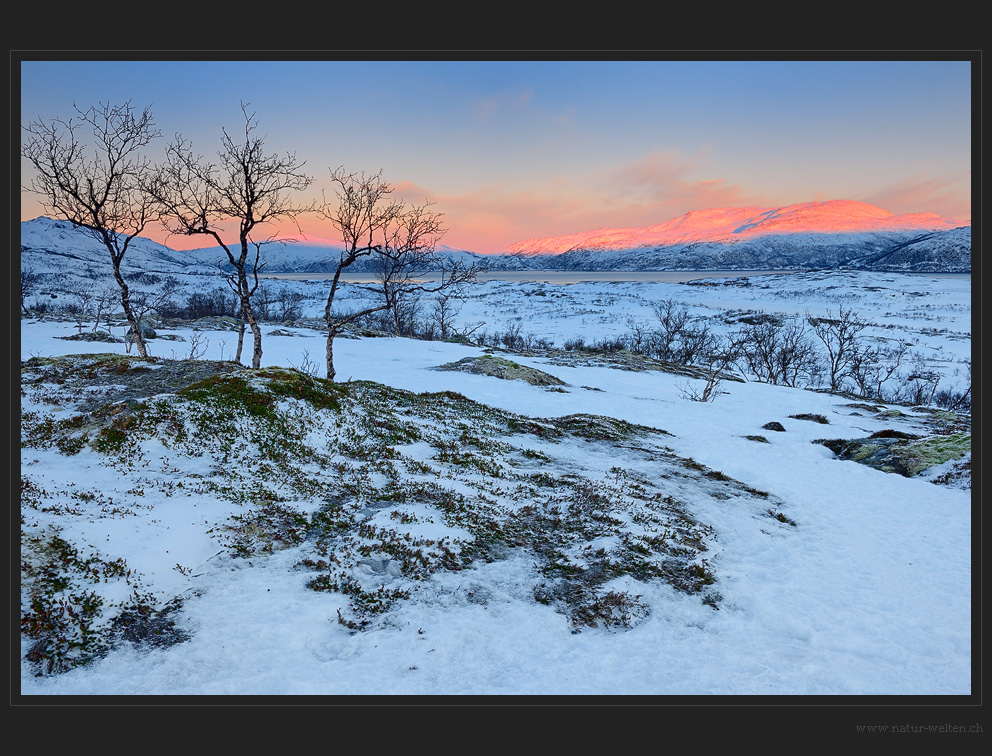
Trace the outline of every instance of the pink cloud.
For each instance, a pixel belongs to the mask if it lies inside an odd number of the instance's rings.
[[[910,213],[931,212],[945,218],[961,221],[971,220],[970,175],[951,176],[927,178],[916,176],[890,184],[872,193],[857,198],[883,208],[897,215]]]
[[[656,151],[637,160],[603,173],[602,181],[611,191],[611,208],[629,220],[631,225],[647,225],[664,222],[691,210],[718,207],[743,206],[763,206],[769,204],[768,200],[722,178],[692,179],[691,174],[700,172],[698,165],[704,155],[686,159],[675,152]]]

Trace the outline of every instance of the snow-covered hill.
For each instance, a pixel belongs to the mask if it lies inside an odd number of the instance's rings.
[[[71,223],[42,216],[21,224],[21,266],[40,273],[56,273],[60,270],[78,267],[77,263],[109,269],[108,253],[101,243],[85,230],[73,227]],[[125,271],[165,274],[213,273],[230,267],[224,252],[219,246],[186,251],[178,251],[149,239],[139,237],[134,240],[124,258],[123,267]],[[262,258],[267,273],[332,273],[336,267],[338,250],[325,244],[313,245],[303,242],[275,241],[262,246]],[[440,260],[483,266],[486,260],[485,256],[440,245],[438,251]],[[349,272],[366,272],[371,269],[369,259],[360,259],[349,268]]]
[[[44,216],[21,223],[21,268],[41,274],[57,274],[61,271],[85,269],[110,270],[108,252],[101,242],[88,232],[62,220],[56,220]],[[188,255],[147,239],[139,237],[133,240],[125,256],[122,266],[125,272],[177,273],[216,272],[216,268]]]
[[[507,355],[520,365],[555,376],[562,384],[544,385],[439,367],[486,355],[475,345],[393,338],[342,339],[335,352],[345,382],[331,385],[287,369],[322,351],[323,334],[302,326],[267,327],[263,370],[255,373],[228,362],[236,334],[195,324],[159,327],[151,361],[128,358],[123,343],[77,341],[74,322],[25,317],[21,322],[21,410],[22,618],[20,690],[31,702],[58,695],[652,695],[830,696],[833,703],[859,704],[866,695],[967,696],[972,693],[971,491],[925,476],[908,477],[840,459],[817,439],[928,436],[948,415],[763,383],[727,381],[713,403],[686,399],[693,377],[591,356]],[[917,338],[943,351],[967,349],[938,328],[967,329],[967,281],[874,273],[824,272],[766,277],[752,285],[482,283],[463,317],[569,336],[595,339],[650,311],[650,303],[674,296],[700,316],[853,306],[877,322],[881,333]],[[67,662],[68,671],[40,675],[47,659]],[[45,643],[63,636],[81,646],[62,649]],[[202,360],[184,359],[198,344],[205,349]]]

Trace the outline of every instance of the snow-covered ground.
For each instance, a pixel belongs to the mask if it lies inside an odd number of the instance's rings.
[[[628,583],[649,610],[628,628],[574,628],[555,607],[533,600],[537,566],[527,552],[474,563],[463,571],[437,571],[423,581],[413,599],[398,602],[367,630],[356,633],[337,620],[347,596],[307,588],[308,574],[295,568],[307,544],[248,559],[225,555],[208,533],[239,511],[233,504],[201,494],[183,501],[147,486],[142,496],[132,493],[146,473],[116,470],[93,448],[68,457],[55,449],[22,448],[21,473],[43,489],[102,491],[131,508],[127,516],[95,517],[78,503],[59,511],[22,510],[25,531],[60,523],[61,537],[112,559],[122,555],[161,604],[180,595],[184,602],[173,618],[189,639],[160,649],[122,643],[103,658],[60,674],[36,676],[36,667],[22,658],[20,686],[22,695],[282,695],[686,695],[967,696],[972,688],[972,491],[839,460],[814,438],[860,438],[886,428],[921,432],[928,415],[905,408],[899,422],[853,408],[851,398],[754,382],[725,382],[715,402],[688,401],[685,389],[697,379],[657,371],[632,372],[589,361],[563,364],[542,356],[505,355],[565,381],[560,392],[518,381],[432,368],[485,352],[478,346],[387,337],[336,340],[335,359],[338,381],[373,381],[412,392],[454,391],[482,404],[534,419],[593,413],[667,431],[663,443],[674,453],[767,494],[793,525],[765,517],[743,499],[702,496],[687,503],[691,516],[713,530],[706,558],[715,576],[719,608],[661,582]],[[751,277],[749,286],[642,283],[485,283],[468,290],[459,305],[457,326],[497,332],[514,327],[557,344],[580,337],[590,344],[652,320],[652,303],[673,297],[698,316],[748,310],[823,315],[844,306],[872,319],[878,338],[906,338],[944,370],[948,387],[963,380],[961,361],[971,357],[971,279],[846,272]],[[25,317],[21,322],[21,358],[124,351],[124,344],[62,340],[78,328],[70,322]],[[325,339],[315,330],[270,323],[263,328],[263,366],[321,366]],[[196,347],[202,359],[231,359],[236,333],[162,328],[149,347],[154,357],[183,359]],[[607,467],[592,446],[568,446],[573,470],[591,480],[607,480]],[[320,313],[322,283],[271,281],[267,285],[306,292],[306,315]],[[651,479],[651,460],[631,452],[612,461]],[[344,312],[364,295],[351,286],[339,305]],[[54,409],[37,398],[23,397],[21,410]],[[800,414],[823,415],[828,425],[789,417]],[[772,420],[783,424],[786,433],[762,430]],[[156,447],[149,456],[168,457],[171,452]],[[402,453],[428,455],[411,444]]]

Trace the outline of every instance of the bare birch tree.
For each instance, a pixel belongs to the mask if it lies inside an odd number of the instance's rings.
[[[440,214],[434,211],[430,203],[412,206],[391,198],[393,188],[381,178],[381,172],[375,175],[347,173],[340,168],[330,172],[337,200],[326,202],[318,214],[331,222],[341,235],[343,244],[331,283],[324,311],[328,332],[325,354],[327,378],[334,379],[333,342],[348,323],[367,315],[389,309],[403,298],[420,293],[438,293],[475,279],[476,267],[444,262],[437,254],[435,246],[444,233]],[[334,299],[340,288],[342,273],[359,259],[373,257],[378,280],[372,289],[383,296],[367,308],[337,318],[333,312]],[[427,272],[433,272],[440,280],[428,282],[421,277]]]
[[[35,120],[23,129],[27,136],[20,153],[33,166],[35,173],[24,189],[40,195],[45,213],[86,230],[106,248],[110,255],[114,277],[121,291],[121,304],[141,357],[148,356],[138,320],[131,305],[129,287],[122,273],[122,262],[131,242],[156,218],[157,203],[150,189],[155,168],[143,151],[161,133],[156,129],[149,107],[138,113],[129,101],[119,105],[102,103],[84,110],[74,105],[78,119]],[[89,131],[92,138],[84,142],[83,131]]]
[[[807,311],[805,316],[815,335],[823,345],[826,353],[826,367],[831,391],[840,391],[846,378],[853,378],[853,372],[859,360],[859,353],[864,350],[861,333],[870,325],[869,321],[859,316],[851,310],[841,306],[836,319],[828,309],[825,317],[814,317]]]
[[[909,343],[900,340],[894,347],[870,346],[856,351],[852,359],[850,376],[858,388],[861,397],[885,400],[884,384],[896,375],[909,350]]]
[[[256,134],[257,121],[245,102],[241,104],[244,121],[243,134],[236,138],[223,128],[221,147],[217,152],[218,163],[210,162],[195,154],[189,141],[178,135],[167,150],[167,159],[159,178],[156,190],[164,208],[163,223],[170,232],[179,235],[204,235],[213,239],[224,252],[233,271],[227,281],[238,299],[240,316],[252,331],[254,339],[252,368],[259,369],[262,355],[261,331],[252,302],[252,297],[258,289],[261,245],[274,240],[256,238],[259,227],[276,221],[295,220],[312,207],[291,202],[290,193],[306,191],[313,179],[302,172],[304,165],[291,152],[284,155],[264,154],[264,139]],[[235,359],[240,362],[242,342],[241,337]],[[227,232],[227,226],[235,224],[238,230]]]
[[[781,325],[767,321],[748,325],[739,332],[741,347],[740,355],[750,372],[759,380],[774,384],[796,387],[802,377],[812,381],[816,377],[819,367],[815,348],[807,334],[804,321],[797,318],[791,318]]]

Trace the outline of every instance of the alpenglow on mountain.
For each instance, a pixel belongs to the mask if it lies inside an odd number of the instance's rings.
[[[504,255],[484,255],[439,245],[439,258],[496,270],[624,271],[787,270],[843,268],[879,271],[961,273],[971,272],[971,223],[960,224],[927,212],[900,216],[866,203],[840,200],[797,204],[781,208],[722,208],[693,211],[665,223],[641,228],[601,229],[564,236],[529,240],[511,245]],[[39,270],[75,261],[100,266],[105,262],[106,251],[89,236],[67,222],[40,218],[20,224],[22,264]],[[189,272],[226,268],[226,257],[218,247],[181,253],[147,239],[136,240],[124,266],[133,270]],[[335,271],[339,252],[336,246],[303,242],[273,242],[262,247],[266,273],[326,274]],[[368,272],[370,260],[364,258],[348,269],[353,272]]]
[[[847,267],[856,269],[913,272],[971,272],[971,221],[963,225],[929,213],[897,215],[867,203],[845,200],[796,204],[780,208],[721,208],[693,211],[662,224],[640,228],[601,229],[563,236],[529,240],[509,246],[508,253],[526,267],[571,270],[762,270]]]

